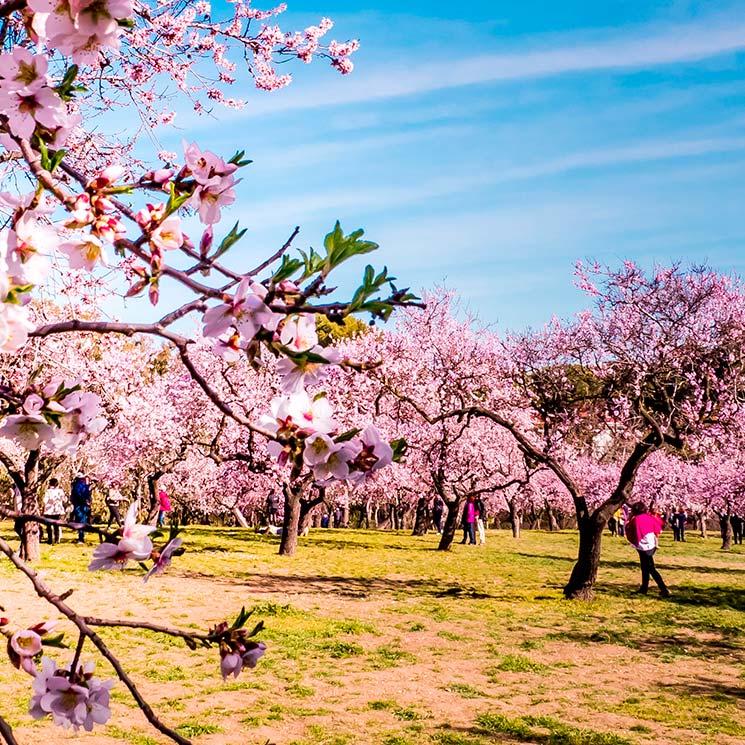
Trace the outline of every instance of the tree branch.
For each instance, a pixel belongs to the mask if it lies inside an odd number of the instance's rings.
[[[50,589],[26,563],[22,561],[12,548],[4,539],[0,538],[0,552],[4,554],[18,570],[26,576],[33,586],[38,596],[53,606],[76,626],[82,635],[90,639],[99,652],[111,665],[119,678],[124,684],[147,719],[154,728],[180,745],[192,745],[192,743],[160,721],[148,703],[142,696],[134,683],[122,667],[120,662],[103,641],[87,624],[85,620],[56,595]]]

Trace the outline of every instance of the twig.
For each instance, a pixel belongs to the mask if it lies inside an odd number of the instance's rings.
[[[146,622],[119,620],[103,619],[92,617],[84,617],[83,619],[86,624],[90,626],[101,627],[122,627],[147,630],[183,639],[190,639],[201,642],[210,643],[214,642],[214,637],[208,634],[202,634],[184,631],[174,628]]]
[[[1,736],[7,745],[18,745],[18,743],[14,736],[12,729],[8,723],[0,715],[0,738]]]
[[[0,538],[0,552],[6,555],[13,565],[27,577],[38,595],[56,608],[77,627],[81,634],[90,639],[101,654],[111,665],[119,678],[124,684],[147,719],[154,728],[180,745],[192,745],[192,743],[160,721],[143,697],[134,683],[122,667],[119,661],[102,640],[86,623],[84,619],[58,597],[18,555],[4,539]]]

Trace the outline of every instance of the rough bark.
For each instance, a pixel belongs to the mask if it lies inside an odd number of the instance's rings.
[[[292,556],[296,553],[298,540],[298,530],[300,521],[301,509],[301,490],[292,488],[286,485],[284,489],[285,500],[283,526],[279,550],[279,555],[288,556]]]
[[[244,515],[238,507],[234,506],[231,511],[236,520],[237,524],[244,528],[249,528],[250,526]]]
[[[522,518],[521,513],[514,501],[515,500],[509,500],[509,508],[512,533],[513,538],[520,538]]]
[[[720,515],[720,530],[722,541],[721,550],[730,550],[732,546],[733,534],[729,512]]]
[[[447,508],[447,512],[438,548],[439,551],[449,551],[453,542],[458,525],[458,519],[460,512],[460,498],[458,497],[452,500],[447,499],[442,495]]]
[[[559,530],[559,525],[555,515],[553,509],[548,500],[545,500],[545,510],[548,523],[548,527],[550,531],[554,532]]]
[[[417,536],[423,536],[428,532],[429,520],[430,520],[428,503],[426,499],[422,497],[418,501],[416,510],[415,523],[413,528],[412,535]]]
[[[599,510],[579,522],[579,541],[578,558],[575,564],[568,582],[564,589],[564,593],[567,598],[585,600],[591,600],[594,596],[594,588],[596,583],[600,560],[602,538],[607,521],[602,511]]]

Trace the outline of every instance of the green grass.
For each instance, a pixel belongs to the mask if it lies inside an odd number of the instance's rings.
[[[718,739],[745,740],[741,686],[745,676],[744,551],[720,552],[715,540],[673,544],[665,533],[656,562],[674,594],[670,601],[632,595],[639,579],[636,558],[626,543],[605,538],[596,600],[589,604],[564,601],[561,595],[576,549],[576,535],[526,532],[517,542],[506,532],[492,531],[484,551],[437,552],[435,535],[414,539],[405,533],[346,530],[313,531],[292,559],[276,556],[277,541],[239,529],[187,528],[184,534],[187,550],[166,575],[143,586],[139,569],[90,574],[85,569],[94,545],[74,547],[69,533],[53,551],[45,547],[37,568],[54,591],[75,590],[68,603],[94,615],[149,620],[196,631],[236,616],[242,605],[253,610],[252,623],[263,619],[267,628],[258,636],[269,648],[256,669],[222,682],[217,649],[188,650],[177,638],[122,628],[99,630],[158,714],[187,738],[230,745],[272,742],[305,745],[480,745],[521,742],[556,745],[716,745]],[[19,731],[19,742],[56,741],[54,726],[28,718],[29,678],[8,665],[0,665],[1,712]],[[112,723],[99,731],[114,745],[153,745],[163,738],[140,724],[130,730],[134,704],[120,683],[112,690]],[[5,561],[0,562],[0,576],[12,629],[52,616]],[[618,670],[631,663],[646,670],[630,691]],[[107,679],[112,673],[100,661],[95,674]],[[0,534],[13,541],[10,523],[1,523]],[[72,652],[52,650],[52,656],[64,663]],[[68,642],[75,644],[71,627],[62,623]],[[95,651],[86,644],[83,658],[95,659]],[[604,726],[593,724],[602,711]]]

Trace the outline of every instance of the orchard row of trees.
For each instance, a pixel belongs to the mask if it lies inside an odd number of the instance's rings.
[[[210,404],[209,396],[184,368],[176,347],[139,338],[79,334],[39,339],[28,344],[7,372],[19,382],[33,374],[42,358],[52,373],[73,375],[101,393],[107,425],[68,457],[28,442],[4,448],[1,457],[11,475],[38,496],[51,475],[66,478],[81,467],[105,490],[114,487],[156,509],[158,489],[168,490],[183,520],[227,516],[246,526],[264,518],[266,496],[273,488],[284,497],[284,529],[280,551],[291,555],[314,507],[322,503],[355,510],[368,525],[383,513],[391,527],[403,526],[402,515],[415,513],[418,500],[441,497],[448,509],[439,548],[450,549],[466,497],[480,495],[492,513],[507,512],[516,535],[524,515],[543,515],[548,526],[577,525],[580,536],[579,560],[565,590],[569,596],[589,597],[596,580],[602,531],[619,505],[640,499],[666,511],[682,506],[704,524],[709,515],[741,513],[745,506],[745,481],[740,444],[744,419],[739,394],[745,304],[739,284],[706,270],[659,269],[651,278],[629,263],[620,270],[578,268],[578,281],[588,292],[595,306],[567,323],[555,319],[539,331],[503,336],[460,314],[452,294],[440,292],[425,297],[427,308],[401,311],[392,327],[380,328],[351,320],[332,324],[320,316],[304,332],[304,344],[334,363],[304,367],[315,403],[336,412],[340,430],[356,434],[372,421],[387,440],[407,445],[402,461],[360,480],[334,460],[345,444],[321,438],[319,455],[305,458],[309,471],[293,478],[287,445],[277,446]],[[259,370],[247,355],[215,356],[214,340],[200,336],[190,349],[191,363],[213,391],[244,419],[257,421],[288,386],[281,359],[266,357]],[[38,310],[49,315],[59,310],[48,304]]]

